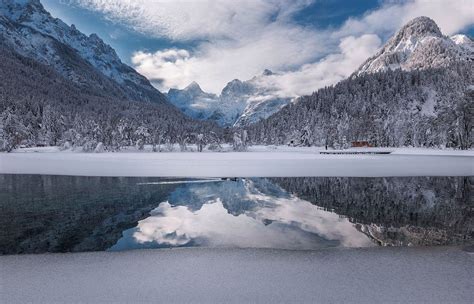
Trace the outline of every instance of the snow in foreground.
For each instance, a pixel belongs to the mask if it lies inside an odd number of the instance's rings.
[[[284,177],[337,176],[371,177],[394,176],[474,176],[474,151],[466,151],[411,149],[391,149],[392,155],[319,155],[320,148],[262,147],[253,147],[249,152],[188,152],[173,152],[151,153],[135,152],[113,153],[76,153],[68,151],[60,151],[55,148],[45,148],[25,149],[12,153],[0,153],[0,174],[37,174],[95,176],[132,176],[181,177]]]
[[[377,248],[373,249],[332,249],[313,251],[259,250],[251,249],[197,249],[139,250],[115,253],[95,253],[0,256],[0,273],[9,274],[1,279],[2,291],[0,300],[5,303],[187,303],[193,302],[206,303],[244,303],[248,302],[267,303],[385,303],[389,302],[406,303],[470,303],[474,297],[472,286],[472,274],[474,270],[473,255],[457,248]]]

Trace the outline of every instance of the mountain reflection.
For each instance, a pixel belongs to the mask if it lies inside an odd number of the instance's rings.
[[[272,181],[291,193],[320,206],[326,210],[330,210],[349,218],[360,231],[368,235],[376,244],[388,246],[435,245],[456,245],[472,243],[474,232],[474,203],[472,199],[472,177],[405,177],[383,178],[274,178]]]
[[[265,179],[241,180],[202,185],[186,185],[175,190],[170,196],[170,201],[161,204],[151,212],[151,216],[139,222],[137,227],[125,232],[123,237],[110,250],[119,250],[123,249],[184,246],[281,248],[282,249],[311,249],[336,246],[355,247],[364,247],[373,245],[368,237],[356,229],[352,223],[334,213],[322,210],[308,202],[292,196]]]
[[[472,199],[472,177],[321,178],[270,178],[196,180],[188,179],[84,177],[20,175],[0,175],[0,254],[110,250],[181,247],[187,246],[298,249],[311,249],[328,247],[405,246],[451,245],[472,244],[474,227],[474,205]]]

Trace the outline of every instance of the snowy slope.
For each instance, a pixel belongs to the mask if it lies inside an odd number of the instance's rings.
[[[450,38],[452,41],[466,52],[466,55],[470,53],[472,55],[474,52],[474,42],[467,36],[462,34],[458,34],[450,37]]]
[[[414,19],[401,28],[385,45],[376,55],[368,59],[353,75],[360,75],[364,73],[373,73],[396,69],[409,70],[447,67],[454,62],[461,61],[474,61],[474,53],[473,42],[466,35],[456,35],[451,38],[444,36],[435,22],[431,19],[427,17],[419,17]]]
[[[39,0],[0,0],[0,31],[6,43],[15,48],[15,50],[23,55],[52,66],[63,75],[76,82],[81,83],[81,69],[85,69],[82,62],[70,62],[63,57],[75,55],[81,58],[106,77],[120,85],[132,98],[149,101],[164,101],[164,96],[151,86],[148,80],[130,67],[122,63],[115,51],[95,34],[87,36],[77,30],[74,25],[69,26],[59,19],[53,17],[44,8]],[[74,57],[71,61],[78,61]],[[71,55],[71,49],[75,54]]]
[[[291,98],[280,98],[273,89],[265,86],[265,78],[273,75],[272,71],[266,70],[260,75],[256,76],[249,80],[243,81],[236,79],[229,82],[223,89],[219,96],[202,91],[198,84],[194,82],[187,87],[181,90],[175,89],[170,89],[167,96],[171,103],[178,107],[185,113],[193,118],[213,120],[224,126],[243,126],[251,124],[268,117],[279,110],[291,101]]]

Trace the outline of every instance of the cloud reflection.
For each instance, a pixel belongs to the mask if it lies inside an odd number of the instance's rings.
[[[196,203],[184,204],[174,194],[172,206],[169,202],[162,203],[152,211],[149,217],[139,222],[137,227],[124,232],[123,236],[110,250],[120,250],[134,248],[174,247],[185,246],[260,248],[299,249],[312,249],[337,246],[352,247],[362,247],[371,246],[372,242],[346,219],[334,213],[322,210],[308,202],[283,192],[280,188],[265,180],[255,179],[235,182],[229,181],[212,186],[202,185],[185,185],[175,191],[184,199],[202,200],[203,204],[196,207]],[[237,205],[248,209],[231,214],[229,205]],[[234,192],[237,186],[239,195],[229,199],[228,192]],[[252,201],[253,205],[241,204],[241,201]],[[210,198],[209,193],[214,193],[214,197]],[[192,191],[192,196],[184,194]]]

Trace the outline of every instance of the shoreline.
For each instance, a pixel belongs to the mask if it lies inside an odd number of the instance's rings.
[[[0,153],[0,174],[30,174],[79,176],[176,177],[194,177],[198,178],[219,177],[386,177],[409,176],[474,176],[474,152],[469,151],[453,155],[452,150],[443,155],[441,149],[437,155],[433,151],[423,154],[418,151],[411,153],[396,150],[391,154],[352,154],[330,155],[319,154],[318,150],[301,150],[296,148],[294,152],[287,149],[283,151],[227,152],[168,152],[158,153],[136,152],[77,153],[71,152],[26,152]]]

